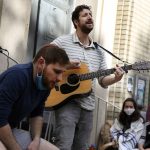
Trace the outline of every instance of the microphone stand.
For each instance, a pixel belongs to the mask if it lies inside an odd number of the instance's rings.
[[[118,57],[103,47],[96,42],[93,42],[93,43],[97,49],[99,46],[101,48],[115,58],[124,63],[128,63],[129,62],[125,61],[122,60]]]

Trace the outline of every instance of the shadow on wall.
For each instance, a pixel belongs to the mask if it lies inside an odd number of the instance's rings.
[[[71,12],[73,1],[72,3],[73,0],[68,1],[64,1],[64,5],[59,5],[63,3],[62,2],[58,3],[58,1],[51,2],[43,0],[42,0],[38,2],[36,1],[32,4],[32,8],[30,22],[29,34],[28,47],[28,52],[30,49],[34,49],[34,56],[37,50],[38,51],[40,47],[44,44],[49,43],[54,40],[58,36],[70,33],[71,27]],[[71,6],[69,5],[70,3],[71,5]]]
[[[0,0],[0,28],[1,26],[1,20],[2,12],[3,0]]]
[[[14,2],[13,2],[7,0],[5,1],[3,1],[3,5],[2,6],[0,5],[2,7],[1,14],[1,22],[0,33],[1,31],[0,38],[0,45],[3,48],[8,50],[11,58],[15,59],[17,62],[22,63],[26,62],[28,60],[32,60],[27,58],[27,53],[26,49],[27,45],[28,25],[29,25],[30,5],[30,1],[21,1],[17,0]],[[15,63],[10,60],[10,66],[14,65]],[[5,63],[3,67],[2,65],[1,68],[5,68],[1,70],[4,70],[6,67]]]

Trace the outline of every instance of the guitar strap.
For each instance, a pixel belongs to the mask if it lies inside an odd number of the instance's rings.
[[[101,48],[106,52],[110,54],[110,55],[124,63],[126,62],[127,64],[128,62],[122,60],[118,57],[103,47],[96,42],[93,42],[94,45],[97,50],[99,46]]]

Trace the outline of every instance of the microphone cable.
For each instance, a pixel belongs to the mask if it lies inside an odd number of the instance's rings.
[[[0,45],[0,53],[1,53],[7,57],[7,69],[9,66],[9,59],[16,63],[17,65],[18,63],[18,62],[9,56],[9,51],[7,49],[3,49]],[[7,52],[7,54],[3,53],[6,52]]]

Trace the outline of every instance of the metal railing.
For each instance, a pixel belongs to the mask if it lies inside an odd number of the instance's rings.
[[[96,98],[98,102],[98,106],[100,102],[103,102],[106,107],[104,107],[102,108],[106,110],[104,110],[105,112],[105,122],[106,120],[110,120],[114,121],[114,120],[118,115],[121,109],[121,108],[112,103],[108,101],[103,99],[96,95],[95,98]],[[99,107],[98,109],[100,109]]]

